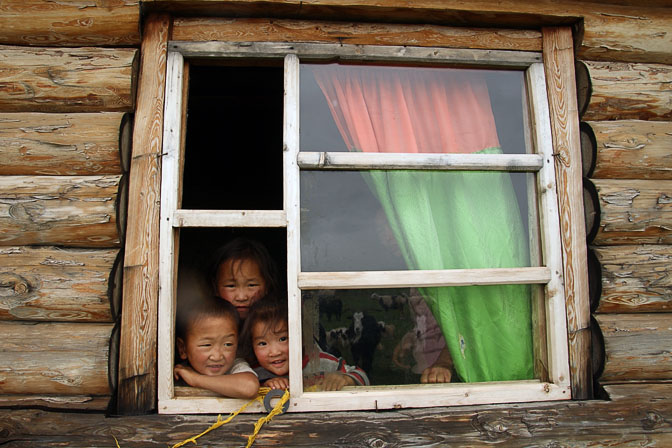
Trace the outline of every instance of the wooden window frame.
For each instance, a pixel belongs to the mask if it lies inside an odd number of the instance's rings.
[[[543,380],[433,385],[359,388],[355,391],[325,392],[303,392],[300,349],[290,351],[291,411],[322,411],[465,405],[570,399],[571,392],[568,341],[563,274],[563,234],[560,227],[554,155],[558,137],[553,134],[547,95],[546,74],[541,52],[533,52],[357,45],[314,44],[267,42],[244,43],[228,42],[168,42],[164,119],[159,262],[158,363],[158,409],[160,413],[197,413],[230,412],[238,409],[246,401],[195,394],[181,396],[173,386],[176,249],[176,231],[182,227],[287,227],[289,322],[290,340],[301,340],[301,289],[415,286],[446,286],[512,283],[511,276],[516,276],[515,283],[545,284],[546,293],[542,311],[547,342],[541,350],[546,353],[547,377]],[[538,207],[541,221],[541,249],[546,267],[500,269],[388,272],[332,273],[299,273],[299,169],[367,169],[376,163],[397,168],[468,169],[537,172]],[[495,66],[525,69],[532,120],[529,127],[537,154],[488,156],[488,163],[476,155],[380,155],[341,153],[299,153],[298,120],[298,80],[299,57],[322,57],[373,61],[442,62],[464,66]],[[221,211],[181,210],[178,203],[183,152],[186,58],[264,57],[285,59],[284,172],[284,208],[279,211]],[[260,404],[247,409],[253,412],[263,411]],[[330,162],[330,167],[324,167],[325,154]],[[557,95],[568,94],[561,88]]]

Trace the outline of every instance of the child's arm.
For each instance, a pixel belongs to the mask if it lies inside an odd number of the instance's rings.
[[[210,390],[224,396],[234,398],[245,398],[247,399],[255,397],[258,391],[259,383],[255,374],[251,372],[244,372],[214,376],[203,375],[195,371],[190,367],[177,364],[174,370],[176,379],[181,378],[188,384],[193,387],[197,387]]]
[[[322,385],[324,390],[339,390],[345,386],[366,386],[370,384],[366,372],[359,367],[347,365],[343,358],[336,357],[318,348],[319,356],[319,371],[326,373],[324,379],[318,382]],[[304,370],[304,375],[309,375],[312,373]],[[326,389],[327,386],[333,388]],[[327,380],[330,383],[327,385]]]
[[[346,386],[353,386],[357,385],[353,377],[347,375],[339,372],[332,372],[324,375],[324,378],[321,383],[323,391],[337,391],[341,389]]]

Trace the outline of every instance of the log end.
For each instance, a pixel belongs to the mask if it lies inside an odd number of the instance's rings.
[[[586,233],[586,238],[588,243],[592,242],[599,230],[600,218],[600,210],[598,193],[594,184],[588,178],[583,178],[583,190],[584,210],[584,214]]]
[[[595,134],[590,124],[586,122],[580,122],[580,137],[583,172],[583,176],[588,178],[592,177],[595,169],[597,156],[597,142]]]
[[[589,70],[585,63],[579,60],[575,60],[575,74],[577,90],[577,104],[580,118],[582,117],[588,108],[592,94],[592,84]]]

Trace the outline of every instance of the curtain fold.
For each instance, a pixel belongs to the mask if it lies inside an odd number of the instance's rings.
[[[316,65],[312,67],[317,82],[325,96],[336,124],[350,151],[422,153],[501,153],[485,80],[476,71],[390,67]],[[516,198],[509,173],[455,171],[373,170],[362,174],[381,204],[409,269],[440,269],[517,267],[529,265],[527,246]],[[530,287],[526,285],[421,288],[421,292],[440,326],[460,379],[467,382],[509,380],[533,378],[533,364],[530,301]]]

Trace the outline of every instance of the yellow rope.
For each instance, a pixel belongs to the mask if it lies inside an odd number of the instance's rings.
[[[196,440],[211,431],[229,422],[250,405],[258,401],[262,403],[265,395],[272,389],[265,387],[259,389],[258,395],[236,411],[232,413],[223,421],[219,414],[216,422],[207,429],[201,433],[172,446],[172,448],[178,448],[190,442],[197,444]],[[287,389],[283,395],[268,415],[260,418],[255,425],[253,434],[248,437],[247,448],[249,448],[253,443],[262,426],[277,415],[282,413],[283,406],[289,399],[289,392]]]

